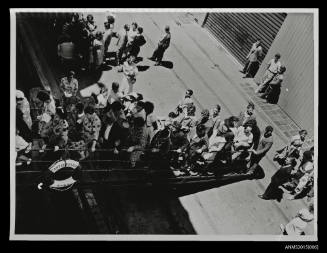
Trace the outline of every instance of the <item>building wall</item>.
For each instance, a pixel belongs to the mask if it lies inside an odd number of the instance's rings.
[[[314,123],[314,51],[313,28],[313,14],[301,13],[289,13],[286,18],[267,54],[255,77],[255,82],[260,82],[266,68],[266,64],[278,51],[281,55],[281,62],[286,66],[286,70],[282,86],[280,98],[278,103],[283,110],[290,116],[299,127],[306,129],[313,135]]]
[[[236,13],[222,12],[220,13],[210,13],[205,18],[203,26],[205,28],[230,51],[231,54],[235,56],[237,60],[243,64],[246,62],[246,56],[249,52],[254,42],[260,37],[262,41],[263,55],[267,53],[287,15],[286,13]]]

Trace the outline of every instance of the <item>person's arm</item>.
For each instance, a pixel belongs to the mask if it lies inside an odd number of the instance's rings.
[[[271,64],[271,61],[273,60],[270,60],[267,65],[267,68],[266,69],[268,70]]]
[[[74,81],[73,94],[75,97],[78,91],[78,82],[77,79],[75,83]]]
[[[267,143],[265,147],[263,149],[255,151],[253,152],[257,155],[260,155],[269,151],[269,150],[272,146],[273,142],[268,142],[270,143]]]

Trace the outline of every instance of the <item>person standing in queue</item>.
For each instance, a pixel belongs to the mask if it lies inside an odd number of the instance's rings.
[[[124,73],[123,79],[121,83],[122,84],[121,91],[124,95],[126,95],[132,93],[134,89],[134,85],[136,81],[136,75],[138,74],[138,70],[136,64],[134,63],[135,59],[135,57],[131,55],[124,63],[123,66],[123,75]]]
[[[170,28],[171,27],[167,26],[165,28],[165,33],[164,37],[160,40],[157,47],[153,53],[152,57],[148,58],[151,60],[152,60],[156,61],[155,66],[161,65],[162,63],[162,59],[165,51],[166,51],[170,44],[171,36],[170,32]]]
[[[265,129],[265,131],[259,143],[258,148],[252,151],[252,153],[250,161],[250,167],[248,171],[248,174],[253,175],[262,158],[264,157],[271,148],[273,144],[273,135],[272,137],[273,127],[271,126],[267,126]]]
[[[249,77],[253,77],[254,75],[255,70],[258,68],[259,63],[259,59],[262,55],[262,52],[261,41],[259,38],[252,46],[252,47],[249,53],[246,58],[247,58],[247,61],[245,65],[243,70],[241,72],[245,74],[244,78]]]
[[[280,188],[278,187],[287,182],[293,177],[296,172],[295,165],[296,167],[296,159],[293,157],[288,157],[285,162],[286,164],[279,169],[271,178],[271,182],[266,189],[264,193],[264,194],[257,196],[265,200],[277,199],[279,201],[281,200],[283,192]]]
[[[259,86],[256,90],[255,93],[264,93],[268,85],[272,80],[278,73],[279,72],[281,67],[281,63],[280,61],[281,55],[278,53],[276,53],[274,58],[269,61],[267,65],[267,69],[264,75],[262,83]]]

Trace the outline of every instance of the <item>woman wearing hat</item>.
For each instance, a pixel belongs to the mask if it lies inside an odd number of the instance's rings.
[[[32,126],[32,121],[30,113],[30,106],[28,101],[23,92],[19,90],[16,90],[16,106],[23,114],[23,119],[29,128],[30,130]]]
[[[305,208],[298,211],[297,215],[285,226],[281,223],[280,227],[283,233],[283,235],[305,235],[304,231],[307,226],[308,223],[314,220],[314,206],[311,202],[308,209]]]

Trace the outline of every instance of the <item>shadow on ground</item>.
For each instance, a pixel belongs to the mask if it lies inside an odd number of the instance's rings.
[[[162,61],[161,63],[161,67],[162,66],[166,68],[171,69],[173,68],[173,62],[169,61]]]

